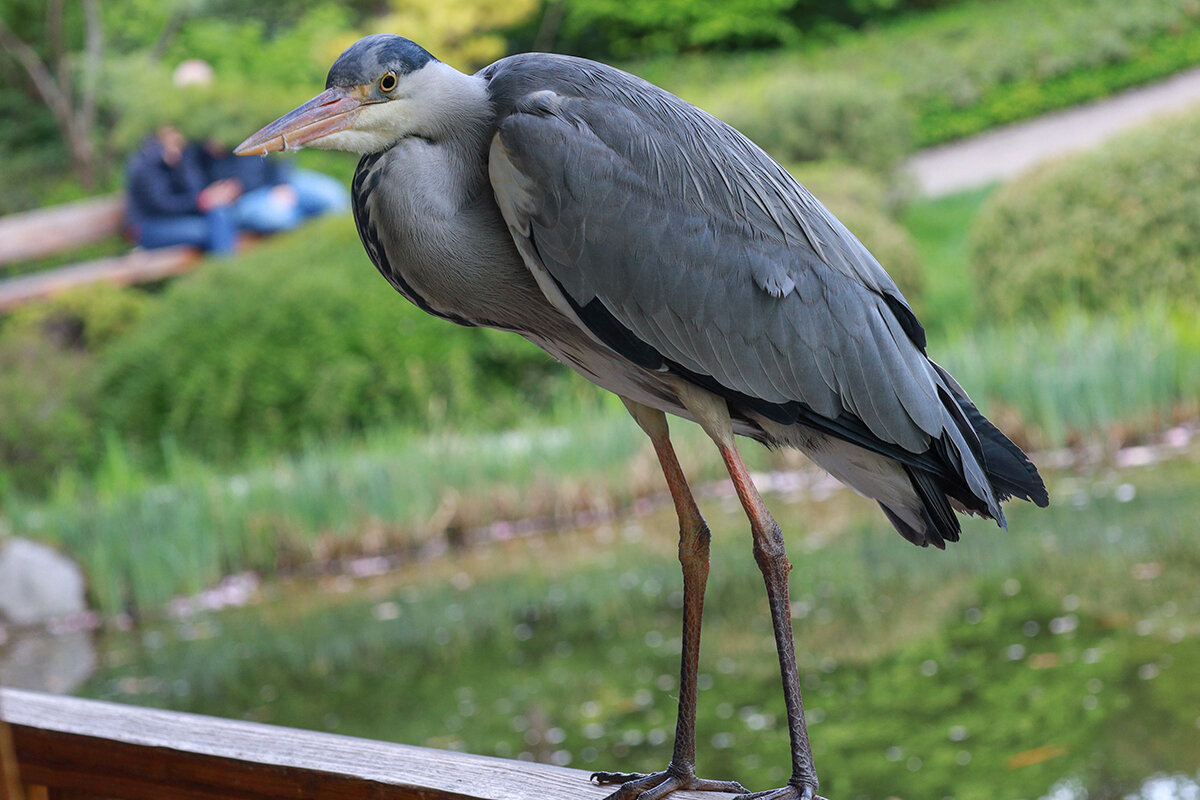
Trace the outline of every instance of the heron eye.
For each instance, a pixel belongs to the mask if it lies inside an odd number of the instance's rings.
[[[396,88],[397,82],[397,78],[394,72],[387,72],[379,79],[379,86],[382,91],[386,92],[390,92]]]

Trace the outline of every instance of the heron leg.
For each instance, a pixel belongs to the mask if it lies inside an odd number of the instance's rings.
[[[599,784],[622,784],[607,800],[657,800],[676,790],[718,791],[744,793],[746,789],[736,782],[700,779],[696,775],[696,724],[699,647],[705,588],[709,570],[709,550],[710,532],[695,502],[670,440],[665,415],[660,411],[625,400],[630,413],[651,439],[673,499],[680,525],[679,556],[683,572],[684,592],[683,623],[678,715],[673,756],[666,770],[653,774],[598,772],[591,776]]]
[[[811,800],[817,797],[818,780],[813,763],[804,714],[793,638],[788,579],[792,566],[787,557],[782,531],[766,506],[753,482],[737,449],[731,442],[718,446],[740,501],[751,523],[754,556],[765,581],[780,666],[789,726],[792,756],[792,775],[787,786],[765,792],[744,795],[737,800]]]
[[[737,800],[817,800],[818,781],[812,758],[803,710],[791,619],[788,579],[791,565],[787,558],[782,532],[757,490],[734,443],[733,427],[726,400],[680,379],[675,387],[680,400],[718,447],[737,494],[751,524],[754,555],[765,582],[779,660],[789,726],[792,757],[792,775],[786,786],[765,792],[741,795]]]

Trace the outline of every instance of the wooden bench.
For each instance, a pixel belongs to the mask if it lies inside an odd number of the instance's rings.
[[[287,728],[9,689],[0,691],[0,717],[11,726],[17,765],[28,800],[174,800],[279,800],[287,798],[394,800],[601,800],[612,788],[591,785],[585,771]],[[673,800],[715,800],[730,796],[683,792],[672,794]],[[3,795],[4,776],[0,776],[0,799]]]
[[[112,195],[0,217],[0,266],[44,257],[76,248],[118,234],[124,218],[124,201],[119,195]],[[189,270],[200,260],[201,253],[193,248],[181,246],[150,250],[135,249],[124,255],[98,259],[57,268],[38,273],[0,280],[0,312],[74,288],[100,282],[123,285],[156,281]]]

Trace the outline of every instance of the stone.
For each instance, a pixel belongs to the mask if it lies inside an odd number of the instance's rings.
[[[0,619],[14,625],[33,625],[58,617],[81,613],[87,610],[84,577],[79,568],[68,558],[46,545],[18,538],[0,541]]]

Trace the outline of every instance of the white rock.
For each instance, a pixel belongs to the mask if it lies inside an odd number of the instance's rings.
[[[48,546],[18,538],[0,542],[0,619],[16,625],[31,625],[56,617],[87,611],[84,579],[80,570],[72,561]]]

